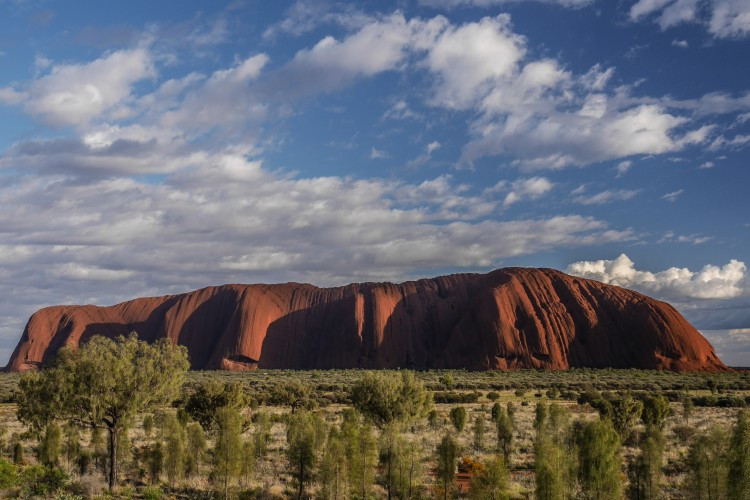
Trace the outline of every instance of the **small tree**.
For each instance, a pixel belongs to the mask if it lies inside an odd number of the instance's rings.
[[[436,452],[436,473],[437,477],[440,482],[443,491],[444,499],[447,500],[450,492],[452,488],[456,469],[456,463],[458,458],[459,450],[458,444],[450,435],[446,434],[438,445]]]
[[[412,372],[403,371],[399,374],[390,372],[367,372],[351,389],[351,399],[354,407],[381,429],[393,421],[407,423],[418,418],[423,418],[432,407],[432,397],[421,382],[417,380]]]
[[[207,450],[207,443],[205,433],[202,427],[197,422],[192,422],[187,425],[186,430],[187,439],[186,468],[187,475],[200,475],[200,471],[203,460]]]
[[[692,413],[693,407],[693,402],[691,397],[687,393],[683,398],[682,402],[683,406],[683,417],[686,424],[688,424]]]
[[[620,441],[618,434],[609,420],[605,419],[591,422],[576,422],[575,439],[578,450],[578,468],[579,481],[584,497],[589,499],[616,498],[620,497],[622,491]]]
[[[174,414],[170,414],[167,418],[165,424],[165,470],[170,484],[173,488],[177,481],[183,477],[186,459],[186,455],[194,453],[194,450],[186,451],[186,432]]]
[[[255,453],[257,458],[261,459],[266,456],[271,438],[271,422],[270,415],[265,411],[260,411],[254,414],[254,425],[253,436]]]
[[[50,467],[55,467],[58,465],[62,444],[62,433],[59,425],[53,421],[47,425],[38,448],[39,461],[43,464]]]
[[[720,426],[716,425],[708,429],[708,431],[700,434],[691,445],[688,452],[687,461],[689,473],[687,477],[687,491],[692,498],[720,499],[727,497],[728,462],[728,449],[729,439],[726,431]]]
[[[629,497],[636,500],[650,500],[660,498],[660,491],[661,471],[663,459],[664,439],[662,432],[657,426],[649,426],[640,441],[640,452],[639,456],[631,460],[628,468],[630,482],[629,487]]]
[[[502,410],[502,407],[500,403],[496,401],[493,405],[491,409],[491,418],[493,422],[497,422],[497,421]]]
[[[547,411],[545,405],[544,416],[536,419],[537,434],[534,443],[534,456],[536,491],[536,498],[540,500],[566,500],[575,498],[575,483],[577,462],[576,455],[573,451],[570,435],[569,415],[565,409],[556,404],[552,404]],[[542,412],[538,411],[537,416]]]
[[[212,432],[216,429],[218,413],[222,408],[230,407],[239,412],[247,406],[247,397],[242,386],[239,382],[232,382],[222,383],[213,381],[199,386],[195,392],[189,396],[185,404],[185,410],[188,415],[202,426],[206,432]]]
[[[346,464],[351,497],[364,499],[369,497],[374,475],[374,468],[377,462],[377,443],[370,422],[362,420],[356,411],[349,409],[344,412],[341,427],[341,437],[344,443]]]
[[[78,350],[61,349],[50,367],[40,371],[26,372],[19,383],[18,419],[33,426],[51,418],[70,420],[85,426],[105,429],[109,435],[109,488],[113,491],[117,483],[119,465],[117,459],[120,433],[137,414],[173,402],[182,386],[189,365],[186,347],[173,346],[166,338],[151,344],[138,340],[136,334],[114,340],[96,336]]]
[[[291,475],[297,485],[297,498],[300,500],[304,499],[305,487],[312,479],[317,460],[316,452],[318,441],[317,422],[315,422],[316,416],[308,412],[297,412],[291,416],[288,423],[287,432],[288,447],[287,452]]]
[[[462,432],[465,426],[467,418],[467,412],[465,407],[461,406],[458,406],[451,409],[450,414],[450,418],[452,423],[454,427],[458,432]]]
[[[158,483],[164,467],[164,452],[162,442],[159,440],[148,448],[146,460],[146,465],[147,465],[150,478],[152,484]]]
[[[227,499],[230,485],[239,474],[240,470],[241,438],[243,420],[237,408],[230,406],[225,406],[218,409],[215,416],[216,432],[216,437],[214,449],[214,475],[223,493],[223,498]]]
[[[484,447],[485,423],[484,415],[480,414],[475,417],[473,431],[473,446],[476,451],[482,451]]]
[[[510,479],[510,475],[504,459],[501,454],[495,454],[493,458],[487,463],[483,471],[473,477],[470,486],[470,497],[479,500],[497,500],[510,498],[508,490]]]
[[[614,428],[623,440],[629,436],[635,424],[642,414],[643,404],[630,396],[609,400],[602,400],[601,404],[598,409],[602,417],[609,419],[612,423]]]
[[[513,445],[513,425],[512,421],[505,411],[501,408],[496,421],[498,450],[503,454],[506,464],[510,463],[510,457]]]
[[[662,395],[653,395],[644,399],[641,418],[646,427],[656,427],[660,430],[663,430],[670,412],[669,400]]]
[[[348,489],[347,484],[347,460],[342,460],[346,455],[346,446],[342,438],[341,432],[335,427],[332,427],[329,432],[320,466],[319,480],[321,487],[321,497],[325,500],[336,500],[346,498]]]
[[[318,403],[314,388],[310,385],[297,380],[291,380],[274,386],[271,396],[271,402],[272,404],[289,406],[292,414],[299,410],[312,410],[318,407]]]
[[[256,456],[254,440],[252,439],[247,439],[242,444],[240,463],[240,473],[242,480],[243,487],[247,487],[255,473],[256,465]]]
[[[547,405],[542,402],[538,402],[535,408],[535,412],[534,429],[538,432],[544,425],[547,418]]]
[[[733,429],[730,442],[729,453],[729,492],[730,498],[741,498],[745,499],[750,498],[750,411],[744,410],[739,413],[737,421]]]

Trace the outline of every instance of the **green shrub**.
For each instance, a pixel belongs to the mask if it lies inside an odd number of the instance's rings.
[[[3,459],[0,459],[0,490],[11,488],[17,484],[18,480],[18,469],[16,465]]]

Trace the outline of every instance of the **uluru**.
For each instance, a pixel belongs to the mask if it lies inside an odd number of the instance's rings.
[[[47,363],[63,345],[76,346],[95,335],[113,337],[134,331],[148,342],[165,337],[188,348],[192,369],[244,370],[257,368],[288,369],[403,368],[419,369],[460,368],[475,370],[547,369],[560,370],[577,367],[720,371],[727,369],[707,340],[670,305],[630,290],[572,276],[552,269],[506,268],[483,274],[458,274],[401,283],[363,283],[330,288],[295,283],[216,286],[178,295],[137,299],[107,307],[90,305],[45,307],[32,315],[6,368],[10,371],[22,371]]]

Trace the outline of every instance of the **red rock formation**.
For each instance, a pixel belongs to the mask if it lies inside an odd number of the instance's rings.
[[[489,369],[601,367],[683,370],[726,370],[708,342],[672,306],[629,290],[571,276],[551,269],[507,268],[484,274],[459,274],[404,283],[365,283],[325,289],[306,284],[250,285],[226,285],[173,296],[137,299],[110,307],[82,306],[57,306],[39,310],[30,319],[7,368],[17,372],[47,361],[64,344],[75,346],[94,335],[115,336],[135,331],[148,342],[164,337],[188,347],[193,369],[314,368],[450,368]]]

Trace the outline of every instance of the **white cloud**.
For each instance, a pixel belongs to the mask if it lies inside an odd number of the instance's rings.
[[[544,177],[533,177],[525,179],[518,179],[509,184],[501,181],[492,189],[495,191],[503,191],[508,188],[510,190],[505,197],[502,205],[506,207],[525,199],[538,199],[552,190],[554,185],[550,180]]]
[[[439,81],[437,85],[434,100],[442,106],[459,109],[464,109],[476,104],[477,100],[485,96],[497,80],[510,75],[514,70],[517,63],[524,55],[523,41],[521,37],[512,33],[509,23],[511,19],[506,14],[493,18],[484,18],[478,22],[465,24],[459,27],[449,26],[436,38],[429,51],[425,63],[430,71],[438,75]]]
[[[17,91],[11,88],[0,88],[0,104],[11,105],[17,105],[23,102],[27,97],[26,93]]]
[[[679,189],[679,190],[667,193],[662,196],[662,199],[666,200],[670,202],[674,202],[683,194],[684,190],[685,189]]]
[[[617,175],[618,178],[624,175],[632,166],[632,161],[626,160],[628,161],[623,161],[619,163],[616,167]]]
[[[673,40],[672,42],[672,46],[675,46],[681,48],[688,48],[689,46],[688,42],[685,40]]]
[[[616,201],[623,201],[631,199],[638,194],[639,190],[606,190],[601,192],[593,194],[576,196],[573,200],[573,202],[584,205],[596,205],[608,203]]]
[[[50,73],[32,82],[27,89],[28,96],[24,104],[26,111],[54,125],[82,125],[110,110],[131,96],[132,87],[137,82],[155,75],[155,71],[151,54],[146,47],[112,52],[92,62],[84,64],[57,64],[52,66]]]
[[[750,36],[750,4],[745,0],[707,0],[703,2],[699,0],[640,0],[630,8],[630,20],[639,21],[654,15],[656,21],[663,30],[687,22],[696,22],[704,25],[710,34],[718,38],[742,38]]]
[[[372,147],[370,153],[369,158],[372,159],[385,159],[389,157],[389,156],[385,151],[377,149],[374,147]]]
[[[290,62],[278,71],[265,90],[269,92],[285,93],[288,97],[336,90],[348,84],[356,78],[372,76],[382,72],[397,69],[404,61],[416,22],[408,24],[402,13],[397,13],[384,18],[373,21],[363,26],[359,30],[340,40],[330,36],[324,37],[311,48],[299,51]]]
[[[420,5],[444,9],[452,9],[460,7],[484,7],[486,8],[511,3],[525,1],[523,0],[419,0]],[[596,0],[531,0],[541,3],[546,3],[559,5],[564,7],[575,8],[580,8],[592,4]]]
[[[732,260],[724,266],[706,265],[699,271],[673,267],[656,273],[636,269],[634,262],[626,256],[622,254],[614,260],[582,261],[571,264],[566,270],[569,274],[637,290],[664,298],[672,298],[680,300],[691,299],[726,299],[738,297],[748,293],[746,275],[747,267],[743,262]]]
[[[433,141],[427,145],[426,150],[427,154],[430,155],[436,150],[440,148],[442,144],[438,141]]]
[[[699,166],[699,169],[710,169],[715,167],[715,163],[711,161],[707,161],[705,162]]]

